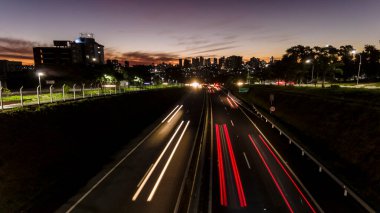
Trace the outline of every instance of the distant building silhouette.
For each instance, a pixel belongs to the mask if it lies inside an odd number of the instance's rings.
[[[217,58],[214,58],[213,61],[213,65],[217,65],[218,63],[217,62]]]
[[[191,61],[188,59],[184,59],[184,68],[190,68],[191,66]]]
[[[241,56],[237,56],[233,55],[234,56],[230,56],[226,58],[225,67],[228,69],[236,70],[241,68],[243,63],[242,57]]]
[[[181,57],[179,60],[178,66],[181,67],[183,66],[183,61]]]
[[[202,57],[203,56],[199,57],[199,66],[204,66],[205,64],[204,58]]]

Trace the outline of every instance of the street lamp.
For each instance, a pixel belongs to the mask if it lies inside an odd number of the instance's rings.
[[[309,59],[308,60],[307,59],[305,63],[308,64],[312,64],[312,76],[311,80],[312,82],[314,78],[313,77],[314,69],[314,65],[313,60]]]
[[[351,51],[351,52],[355,57],[356,54],[359,55],[359,64],[357,78],[357,84],[356,84],[357,86],[359,82],[360,70],[361,72],[362,57],[360,53],[356,53],[358,52],[355,50]]]
[[[40,94],[41,92],[41,76],[45,75],[43,74],[45,73],[39,72],[37,73],[39,82],[40,90]]]

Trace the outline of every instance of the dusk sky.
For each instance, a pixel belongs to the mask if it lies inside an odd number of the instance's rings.
[[[52,45],[52,40],[73,40],[82,32],[91,32],[95,34],[96,41],[104,45],[106,57],[111,59],[130,60],[132,64],[143,63],[177,62],[177,58],[198,56],[215,57],[234,55],[240,55],[247,59],[254,56],[266,59],[271,56],[280,57],[288,47],[299,44],[313,46],[322,46],[329,44],[338,47],[345,44],[352,44],[355,48],[362,49],[365,44],[376,45],[379,49],[380,31],[380,0],[374,0],[195,0],[191,1],[175,0],[53,0],[2,0],[0,5],[0,59],[19,60],[29,64],[33,64],[32,47],[39,45]]]

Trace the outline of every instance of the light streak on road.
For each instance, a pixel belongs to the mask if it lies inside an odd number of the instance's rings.
[[[292,213],[294,212],[292,208],[289,203],[289,202],[279,184],[273,174],[271,170],[261,153],[255,142],[251,136],[252,135],[248,135],[249,138],[258,154],[265,166],[272,179],[286,204],[290,212]]]
[[[224,169],[224,168],[222,152],[220,134],[219,126],[217,123],[215,126],[216,137],[217,145],[218,167],[219,177],[220,195],[220,201],[222,206],[227,206],[226,184],[225,182]]]
[[[274,157],[276,161],[280,166],[290,180],[302,197],[304,199],[311,210],[312,212],[316,213],[315,209],[312,206],[308,200],[304,195],[301,190],[300,190],[298,186],[290,175],[284,167],[277,157],[273,152],[261,135],[259,135],[259,137],[260,139],[270,152],[273,157]]]
[[[184,121],[182,121],[177,128],[175,132],[167,144],[164,149],[161,153],[160,155],[155,162],[152,168],[148,173],[138,189],[134,195],[132,199],[132,201],[135,201],[139,195],[141,191],[144,187],[146,183],[157,166],[159,162],[163,156],[173,140],[181,127],[183,125]]]
[[[178,104],[167,116],[163,119],[161,123],[164,123],[170,116],[179,106]]]
[[[227,96],[227,100],[231,108],[235,108],[235,107],[232,103],[228,97]]]
[[[188,121],[185,126],[177,142],[168,159],[156,182],[147,200],[148,202],[151,201],[162,179],[162,178],[166,171],[177,149],[183,137],[184,133],[185,133],[190,122],[191,121]]]
[[[182,104],[175,112],[172,116],[167,122],[167,123],[171,123],[170,122],[175,116],[183,106]]]
[[[238,191],[238,193],[240,204],[241,207],[245,207],[247,206],[243,188],[241,182],[239,171],[237,166],[235,157],[231,143],[231,142],[227,126],[226,124],[223,124],[223,128],[226,140],[227,140],[227,145],[232,166],[234,174],[236,187]]]

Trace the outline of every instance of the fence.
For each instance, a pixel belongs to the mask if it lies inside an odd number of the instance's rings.
[[[167,88],[174,87],[182,87],[184,84],[168,84],[154,85],[132,86],[103,85],[94,86],[91,84],[86,87],[86,84],[77,85],[77,84],[70,86],[64,84],[62,87],[55,88],[53,84],[48,88],[43,89],[38,85],[35,90],[24,91],[23,85],[18,91],[13,92],[0,87],[0,110],[22,107],[32,105],[40,105],[40,104],[57,102],[97,97],[111,95],[135,92],[143,91],[147,90]]]

